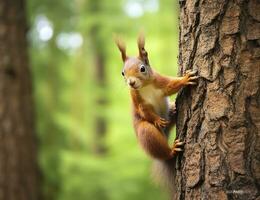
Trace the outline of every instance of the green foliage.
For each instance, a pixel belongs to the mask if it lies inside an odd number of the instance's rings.
[[[131,55],[137,55],[136,38],[140,30],[144,30],[147,39],[146,45],[152,66],[159,72],[169,75],[176,75],[177,71],[178,28],[177,21],[177,5],[173,4],[171,0],[160,0],[159,5],[159,10],[155,12],[147,11],[137,18],[131,18],[125,14],[124,8],[127,3],[139,2],[139,5],[144,5],[150,2],[158,2],[153,0],[116,0],[112,2],[108,0],[76,0],[72,1],[64,0],[55,1],[45,0],[28,0],[28,15],[30,26],[30,53],[32,72],[34,83],[34,91],[37,119],[37,131],[39,139],[39,161],[43,176],[43,191],[45,198],[49,200],[94,199],[126,200],[135,199],[166,199],[166,195],[153,184],[150,175],[150,161],[140,148],[137,143],[132,126],[129,92],[121,76],[122,64],[120,55],[113,41],[113,34],[121,34],[127,43],[127,52]],[[100,143],[104,143],[107,148],[107,153],[100,155],[96,155],[93,150],[96,143],[94,133],[95,128],[94,121],[97,113],[106,119],[108,125],[108,129],[104,138],[100,138]],[[106,75],[106,83],[105,87],[98,86],[95,81],[95,53],[100,53],[104,55],[104,59]],[[39,16],[48,18],[54,32],[50,40],[44,41],[39,38],[40,33],[37,28]],[[70,35],[78,32],[83,38],[83,44],[77,48],[63,48],[66,42],[57,42],[63,33]],[[102,106],[97,106],[96,101],[100,96],[105,96],[108,103]],[[94,28],[96,36],[90,34]]]

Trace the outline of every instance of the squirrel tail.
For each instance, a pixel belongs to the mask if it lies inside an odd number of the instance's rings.
[[[176,189],[174,186],[175,186],[174,179],[176,171],[175,166],[176,168],[176,157],[169,160],[154,160],[152,167],[152,177],[156,183],[157,183],[164,188],[165,188],[170,191],[171,194],[174,194]]]

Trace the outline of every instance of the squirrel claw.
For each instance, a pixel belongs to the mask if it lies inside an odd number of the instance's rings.
[[[176,148],[178,146],[180,146],[184,145],[184,142],[176,142],[175,144]]]
[[[189,81],[188,83],[187,81],[187,85],[198,85],[196,84],[198,83]]]
[[[188,70],[185,72],[185,76],[191,77],[192,76],[196,74],[198,72],[194,70]]]
[[[174,147],[181,146],[185,144],[185,142],[182,142],[178,139],[176,139],[174,143]]]
[[[181,148],[179,148],[185,144],[185,143],[180,141],[179,139],[176,139],[174,142],[171,152],[172,157],[173,156],[177,154],[177,152],[180,152],[184,150]]]
[[[158,118],[154,123],[156,127],[157,125],[158,128],[162,128],[166,127],[169,123],[168,121],[162,118]]]
[[[195,74],[198,72],[196,71],[188,70],[185,72],[186,82],[187,80],[186,85],[194,85],[198,84],[195,82],[193,82],[199,78],[199,76],[195,76]]]
[[[196,80],[200,77],[198,76],[193,76],[189,77],[189,80]]]
[[[179,148],[175,148],[174,151],[178,151],[179,152],[183,151],[183,149]]]

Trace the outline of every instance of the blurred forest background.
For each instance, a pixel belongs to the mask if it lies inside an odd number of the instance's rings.
[[[137,55],[136,39],[140,30],[144,30],[146,37],[146,45],[150,58],[151,65],[163,74],[176,75],[177,71],[178,27],[178,2],[170,0],[32,0],[27,0],[27,17],[29,26],[28,37],[29,42],[30,64],[33,76],[34,98],[36,109],[36,117],[40,168],[42,172],[43,192],[45,199],[76,200],[95,199],[124,200],[141,199],[167,199],[166,194],[151,182],[150,167],[151,162],[138,146],[132,126],[130,99],[129,92],[121,75],[122,65],[120,54],[115,45],[113,39],[114,34],[122,35],[127,44],[127,51],[129,55]]]

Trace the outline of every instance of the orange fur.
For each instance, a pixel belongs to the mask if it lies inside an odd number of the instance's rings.
[[[169,132],[175,123],[175,105],[169,106],[167,97],[178,92],[183,87],[187,85],[193,85],[198,77],[193,75],[196,73],[188,70],[183,77],[171,77],[163,76],[153,70],[150,66],[147,52],[145,49],[145,42],[144,35],[140,34],[137,43],[138,43],[139,55],[136,57],[129,57],[126,55],[125,46],[122,41],[118,40],[116,42],[121,54],[124,65],[122,73],[126,82],[130,86],[130,90],[133,106],[133,117],[134,127],[139,144],[147,154],[159,162],[154,162],[155,166],[154,169],[156,170],[154,174],[157,180],[159,176],[164,176],[164,182],[166,187],[173,191],[175,156],[177,152],[182,151],[181,147],[183,143],[176,139],[172,146],[169,146],[168,141]]]
[[[141,146],[145,151],[149,155],[154,158],[163,160],[167,160],[172,158],[176,154],[175,147],[169,147],[167,140],[168,133],[173,126],[175,121],[168,121],[162,118],[157,114],[156,114],[153,106],[145,102],[140,95],[139,91],[131,88],[131,94],[133,105],[134,126],[138,140]],[[179,89],[185,85],[185,81],[183,77],[181,80],[176,79],[170,80],[172,79],[165,78],[157,74],[155,74],[153,82],[151,84],[160,89],[163,90],[165,96],[176,93]]]
[[[169,96],[174,94],[178,92],[181,88],[187,85],[188,85],[189,79],[189,77],[185,75],[186,76],[180,77],[173,77],[173,78],[165,76],[162,76],[157,73],[156,72],[154,82],[153,84],[157,87],[163,90],[165,95],[165,96]]]
[[[145,42],[144,35],[140,34],[137,41],[139,51],[139,55],[136,57],[129,57],[126,55],[125,44],[117,38],[116,43],[121,53],[122,59],[124,63],[123,74],[126,81],[131,87],[131,94],[133,105],[134,126],[139,143],[146,153],[156,159],[167,160],[172,158],[180,148],[181,142],[177,143],[171,147],[168,145],[167,138],[169,132],[174,123],[174,117],[170,116],[170,111],[168,106],[167,97],[179,91],[183,87],[190,84],[194,84],[193,80],[197,79],[197,78],[192,71],[188,72],[184,77],[171,77],[163,76],[153,70],[150,66],[148,58],[148,54],[145,48]],[[145,67],[144,72],[140,71],[141,67]]]

